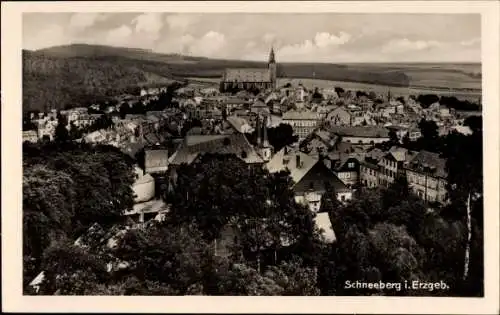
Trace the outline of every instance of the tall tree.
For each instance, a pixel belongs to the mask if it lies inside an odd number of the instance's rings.
[[[58,124],[56,125],[54,138],[56,142],[65,142],[69,140],[70,140],[69,133],[68,129],[66,128],[67,124],[67,121],[65,117],[59,113],[57,118],[58,120]]]

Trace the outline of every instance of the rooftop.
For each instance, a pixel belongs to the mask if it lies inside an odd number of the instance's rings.
[[[310,111],[289,111],[284,113],[283,112],[282,119],[285,120],[319,120],[321,119],[321,115],[319,113]]]
[[[242,133],[234,133],[234,134],[216,135],[189,135],[185,137],[184,141],[173,155],[169,159],[171,164],[178,165],[185,163],[190,164],[202,153],[234,154],[247,163],[262,163],[263,161]]]
[[[389,138],[389,131],[387,128],[376,126],[355,126],[351,127],[337,126],[332,126],[328,128],[330,131],[342,136],[358,137],[377,138]]]
[[[447,178],[446,163],[446,159],[440,157],[439,154],[423,150],[415,155],[410,161],[408,165],[408,169],[420,172],[431,173],[441,178],[445,179]]]

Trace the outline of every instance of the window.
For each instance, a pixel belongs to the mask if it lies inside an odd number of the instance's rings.
[[[354,162],[349,162],[348,164],[348,168],[354,168]]]

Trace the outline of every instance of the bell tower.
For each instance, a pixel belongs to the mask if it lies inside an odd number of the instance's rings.
[[[272,46],[271,49],[269,57],[268,66],[270,74],[271,84],[273,89],[277,88],[276,87],[277,77],[277,67],[276,63],[275,56],[274,48]]]
[[[262,125],[258,124],[258,128],[262,128],[262,139],[258,141],[258,150],[261,156],[265,162],[267,162],[271,159],[272,155],[272,147],[269,142],[268,140],[267,133],[267,116],[264,116],[263,120]],[[259,138],[260,136],[261,132],[257,132]],[[260,116],[258,116],[258,121],[260,121]]]

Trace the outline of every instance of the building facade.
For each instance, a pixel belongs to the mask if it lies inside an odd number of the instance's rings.
[[[409,185],[413,192],[425,201],[432,202],[446,203],[448,198],[447,189],[447,183],[446,160],[442,158],[438,154],[422,150],[409,162],[406,168],[406,174]]]
[[[304,139],[316,129],[319,125],[321,120],[320,116],[317,112],[305,111],[289,111],[284,113],[282,117],[282,123],[290,125],[294,131],[295,134],[299,137],[299,141]]]

